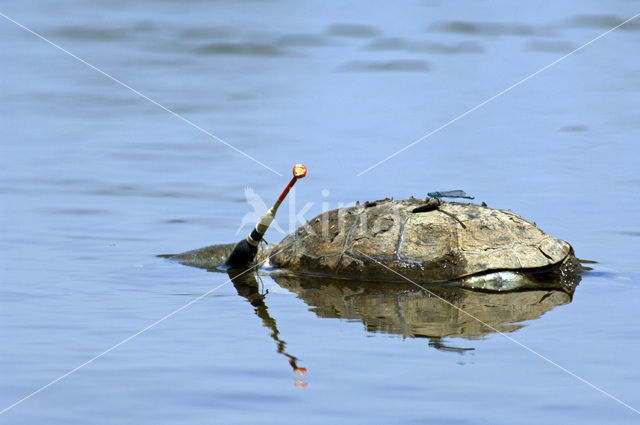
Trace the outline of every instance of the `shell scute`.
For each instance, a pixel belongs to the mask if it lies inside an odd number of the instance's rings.
[[[307,223],[305,228],[284,239],[273,254],[272,264],[294,270],[367,278],[400,279],[389,268],[409,278],[424,282],[450,280],[495,270],[519,270],[540,268],[560,263],[573,252],[568,243],[547,235],[535,225],[511,211],[490,209],[479,205],[449,202],[442,202],[437,208],[421,209],[422,201],[411,199],[404,201],[385,200],[326,212]]]

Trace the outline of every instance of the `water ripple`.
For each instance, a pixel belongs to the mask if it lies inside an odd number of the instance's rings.
[[[581,14],[570,17],[566,20],[564,25],[577,28],[586,28],[609,29],[618,26],[627,19],[621,18],[616,15],[608,14]],[[640,30],[640,22],[636,20],[629,22],[619,28],[621,30],[636,31]]]
[[[204,44],[193,49],[194,53],[205,55],[213,54],[224,55],[233,55],[270,57],[282,56],[286,54],[284,50],[276,46],[268,44],[236,42],[221,42],[217,43],[210,43]]]
[[[333,45],[336,44],[326,37],[322,35],[310,34],[287,34],[282,36],[277,39],[276,43],[281,46],[300,47],[317,47]]]
[[[574,50],[577,46],[572,43],[567,41],[555,40],[532,40],[526,43],[526,50],[544,52],[564,54],[568,53]]]
[[[427,29],[431,31],[462,34],[486,36],[524,36],[545,35],[547,36],[552,34],[550,27],[541,27],[519,23],[493,22],[483,22],[461,21],[450,21],[436,22]]]
[[[337,68],[337,71],[344,72],[416,72],[424,72],[430,70],[430,66],[426,61],[420,60],[413,60],[408,59],[404,60],[378,61],[352,61],[344,63]]]
[[[327,29],[327,33],[333,36],[347,37],[362,38],[374,37],[380,35],[381,31],[377,28],[373,26],[367,25],[358,24],[342,23],[331,24]]]
[[[483,46],[478,43],[471,41],[464,41],[456,43],[442,43],[415,41],[408,40],[403,38],[392,37],[380,38],[368,44],[365,48],[369,50],[386,51],[426,52],[431,53],[453,54],[466,53],[483,53],[485,50]]]

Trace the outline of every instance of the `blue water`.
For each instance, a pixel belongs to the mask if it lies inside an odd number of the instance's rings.
[[[375,329],[354,315],[328,314],[267,276],[261,276],[265,303],[287,349],[308,372],[296,375],[252,307],[221,274],[185,267],[155,256],[241,239],[250,228],[238,230],[242,217],[253,210],[244,200],[248,185],[269,205],[289,179],[292,164],[303,161],[310,170],[278,214],[283,234],[271,228],[266,239],[276,242],[305,219],[343,203],[384,198],[424,197],[429,191],[462,189],[494,208],[508,208],[533,221],[546,232],[571,242],[579,257],[597,262],[579,285],[571,301],[528,316],[507,334],[632,407],[640,410],[639,250],[640,16],[363,175],[359,173],[639,12],[639,1],[525,3],[412,1],[399,5],[386,2],[194,2],[45,1],[5,1],[0,8],[3,13],[284,175],[280,177],[0,16],[0,326],[4,342],[0,351],[0,409],[6,408],[211,289],[225,284],[204,298],[3,413],[2,424],[63,423],[400,423],[501,424],[528,423],[625,424],[639,421],[638,414],[495,332],[450,331],[441,341],[445,346],[474,348],[459,352],[434,348],[433,341],[393,329]],[[487,318],[498,313],[488,306]]]

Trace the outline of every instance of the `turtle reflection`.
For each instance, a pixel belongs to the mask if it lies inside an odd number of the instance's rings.
[[[524,321],[536,319],[555,307],[570,303],[574,290],[534,290],[502,293],[473,291],[450,285],[425,286],[420,288],[413,284],[360,282],[307,276],[274,273],[270,276],[278,285],[298,295],[319,318],[336,318],[362,322],[368,332],[397,335],[407,338],[428,338],[430,347],[443,351],[464,353],[474,348],[456,346],[444,342],[444,338],[455,338],[477,339],[494,332],[513,332],[525,326]],[[254,306],[256,315],[262,319],[264,326],[271,330],[271,336],[277,344],[277,351],[287,357],[294,371],[303,374],[307,370],[297,365],[297,358],[285,352],[286,343],[281,338],[274,318],[269,315],[264,294],[260,293],[255,273],[251,272],[240,275],[230,275],[238,293],[245,298]]]
[[[441,350],[463,353],[469,349],[445,345],[441,339],[449,337],[460,337],[470,339],[481,338],[488,334],[496,332],[513,332],[525,326],[522,322],[535,319],[557,306],[571,303],[573,290],[534,290],[502,293],[473,291],[450,285],[426,286],[422,289],[410,283],[376,283],[358,282],[291,275],[273,274],[272,278],[282,287],[297,294],[319,318],[336,318],[361,321],[369,332],[392,334],[408,338],[430,338],[429,346]]]

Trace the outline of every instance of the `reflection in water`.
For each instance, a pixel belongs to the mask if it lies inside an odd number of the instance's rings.
[[[286,342],[280,338],[275,318],[270,316],[265,300],[267,293],[262,294],[259,290],[259,285],[256,279],[256,274],[253,272],[245,272],[242,270],[233,270],[228,273],[238,294],[247,300],[254,307],[256,315],[262,320],[264,326],[271,330],[271,338],[276,342],[277,348],[277,352],[287,357],[294,372],[303,375],[306,373],[307,369],[303,367],[299,367],[297,364],[298,359],[285,351],[286,346]],[[307,383],[303,380],[295,379],[295,387],[306,387]]]
[[[568,292],[557,290],[535,290],[518,292],[498,293],[479,292],[446,285],[426,286],[427,292],[411,284],[398,283],[376,284],[277,274],[272,276],[279,285],[297,294],[319,317],[360,320],[368,331],[400,335],[404,338],[429,338],[431,347],[447,351],[463,352],[467,349],[445,346],[440,338],[451,337],[477,338],[495,332],[512,332],[526,326],[520,322],[537,318],[558,305],[571,303],[573,291]]]
[[[404,338],[429,338],[429,346],[442,351],[455,352],[462,354],[475,348],[453,346],[442,341],[445,337],[480,338],[493,332],[512,332],[524,327],[523,321],[536,319],[555,307],[570,303],[574,291],[548,290],[536,290],[502,293],[479,292],[446,285],[426,286],[427,292],[411,284],[397,283],[367,283],[297,275],[275,272],[271,276],[280,286],[298,295],[318,317],[361,321],[369,332],[400,335]],[[245,298],[254,306],[256,315],[262,319],[264,326],[272,331],[270,335],[277,344],[277,352],[287,357],[295,373],[304,374],[307,369],[297,366],[297,358],[285,352],[286,343],[280,338],[275,319],[269,315],[265,300],[266,294],[260,293],[255,273],[251,272],[239,275],[237,271],[231,277],[238,294]]]

